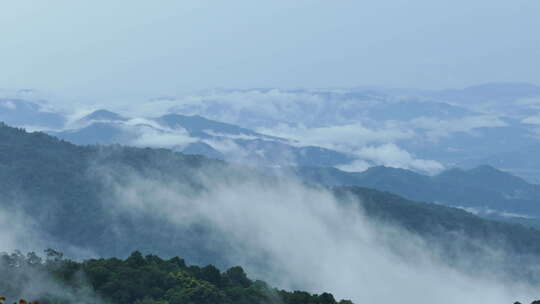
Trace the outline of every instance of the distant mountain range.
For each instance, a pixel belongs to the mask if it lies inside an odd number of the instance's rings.
[[[108,110],[98,110],[75,121],[37,102],[18,98],[0,98],[0,119],[11,125],[45,130],[50,134],[78,144],[118,144],[145,147],[162,147],[231,161],[276,166],[298,165],[303,166],[334,167],[349,171],[360,171],[378,165],[408,169],[421,173],[436,174],[442,169],[457,167],[468,169],[487,164],[524,178],[529,182],[540,183],[540,162],[538,156],[540,117],[540,87],[531,84],[515,83],[491,83],[467,88],[438,91],[363,87],[348,89],[308,90],[253,89],[241,90],[215,90],[184,98],[153,99],[150,104],[138,104],[140,115],[129,117]],[[161,109],[161,113],[151,111],[155,108]]]
[[[66,122],[66,119],[63,115],[46,110],[43,106],[37,103],[21,99],[11,98],[2,98],[0,95],[0,121],[4,122],[11,125],[22,126],[45,129],[51,129],[62,128]]]
[[[531,143],[530,145],[518,148],[511,149],[510,151],[504,152],[493,153],[493,155],[487,157],[465,160],[459,163],[458,166],[466,168],[470,168],[480,163],[489,165],[515,174],[527,179],[529,181],[536,184],[540,184],[540,176],[537,171],[540,166],[540,143]]]
[[[540,86],[527,83],[488,83],[479,85],[467,87],[463,89],[452,89],[439,91],[431,95],[435,98],[458,103],[473,103],[482,104],[487,102],[496,103],[513,103],[518,100],[524,100],[528,98],[535,98],[540,96]]]
[[[123,117],[118,114],[105,110],[98,110],[84,117],[73,123],[76,128],[59,131],[52,131],[48,133],[76,144],[118,144],[138,146],[165,147],[191,154],[199,154],[215,158],[246,162],[251,162],[264,165],[286,165],[295,164],[315,166],[332,166],[349,163],[355,159],[352,155],[318,147],[306,146],[296,146],[287,139],[266,135],[233,125],[210,120],[197,115],[189,116],[177,114],[169,114],[150,119],[134,119]]]
[[[312,182],[332,186],[360,186],[395,193],[411,200],[429,202],[462,208],[483,217],[513,222],[518,222],[540,228],[540,185],[531,184],[520,178],[486,165],[468,170],[458,169],[450,169],[433,176],[422,175],[409,170],[385,167],[373,167],[363,172],[353,173],[341,171],[335,168],[299,167],[294,169],[299,176]]]

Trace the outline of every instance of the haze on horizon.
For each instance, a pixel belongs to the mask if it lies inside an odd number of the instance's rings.
[[[348,87],[371,85],[390,87],[439,88],[460,87],[495,81],[516,81],[540,84],[539,64],[540,36],[533,34],[535,28],[540,28],[540,2],[533,0],[501,1],[427,1],[384,0],[380,1],[274,1],[265,3],[249,1],[161,1],[159,6],[152,2],[116,1],[112,2],[36,1],[3,2],[0,11],[1,58],[0,89],[15,89],[28,88],[51,92],[77,99],[97,99],[114,101],[120,99],[142,100],[158,96],[211,88],[279,87],[283,88]]]

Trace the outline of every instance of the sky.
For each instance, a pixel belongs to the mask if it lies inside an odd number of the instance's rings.
[[[24,0],[14,1],[0,0],[0,89],[28,88],[52,92],[80,99],[119,100],[141,100],[212,88],[280,87],[285,88],[346,87],[368,85],[391,87],[439,88],[460,87],[494,81],[516,81],[540,84],[540,35],[534,34],[540,26],[540,0],[514,0],[436,1],[432,0],[322,1],[209,1],[203,0],[163,1],[34,1]]]

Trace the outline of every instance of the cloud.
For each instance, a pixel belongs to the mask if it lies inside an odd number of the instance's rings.
[[[141,147],[166,148],[180,149],[181,150],[191,143],[197,142],[199,140],[196,138],[190,137],[188,133],[178,130],[173,133],[165,133],[155,129],[151,128],[142,127],[136,129],[137,137],[129,142],[130,145]]]
[[[494,274],[498,271],[496,261],[491,266],[489,275],[484,276],[479,262],[474,260],[463,262],[479,268],[477,274],[467,274],[456,268],[452,268],[439,257],[434,243],[428,243],[402,229],[379,223],[365,216],[356,204],[347,205],[337,201],[333,195],[324,189],[306,187],[294,179],[286,178],[270,181],[254,176],[236,177],[229,175],[226,181],[217,181],[210,176],[200,175],[205,191],[193,191],[173,182],[151,180],[137,176],[130,176],[128,183],[113,184],[117,208],[131,212],[161,218],[180,227],[188,227],[195,224],[210,226],[216,235],[207,242],[228,245],[219,251],[232,263],[245,265],[250,276],[264,279],[283,288],[308,290],[314,292],[330,291],[338,298],[350,298],[356,303],[386,303],[401,302],[454,304],[459,303],[510,303],[519,298],[532,299],[533,290],[517,282],[499,281]],[[489,261],[491,251],[487,250],[481,257]],[[459,252],[458,257],[464,261],[469,259]]]
[[[1,295],[13,300],[24,298],[32,301],[38,299],[45,299],[63,303],[82,303],[80,304],[92,303],[96,304],[105,303],[93,290],[82,275],[79,273],[72,278],[69,286],[59,281],[50,271],[51,265],[41,261],[33,260],[34,265],[29,265],[22,261],[26,261],[26,256],[18,251],[10,254],[4,252],[0,253],[1,258],[0,263],[0,278],[2,285]],[[73,288],[73,285],[80,284],[81,288]],[[42,263],[38,267],[38,263]]]
[[[390,121],[380,124],[379,128],[371,128],[359,122],[347,124],[318,127],[307,127],[301,124],[294,126],[285,123],[281,123],[268,127],[262,127],[255,129],[259,133],[288,139],[290,144],[297,146],[317,146],[338,151],[360,158],[349,164],[343,164],[338,168],[349,171],[362,171],[372,165],[382,165],[423,171],[433,173],[443,169],[443,165],[438,162],[432,160],[416,159],[413,155],[397,146],[394,142],[415,138],[417,134],[411,129],[404,128],[400,123]],[[204,141],[217,150],[229,156],[233,156],[235,160],[241,160],[258,151],[249,151],[230,140],[221,140],[216,139]],[[294,102],[294,100],[285,98],[284,100],[278,99],[286,95],[296,96],[295,94],[285,93],[275,90],[264,94],[258,91],[236,93],[232,93],[233,97],[226,95],[231,98],[250,96],[267,95],[278,97],[277,105],[284,107],[288,103]],[[227,99],[227,105],[222,107],[223,111],[238,113],[249,110],[255,99],[241,98],[234,104]],[[273,115],[271,111],[280,111],[273,102],[269,109],[263,109],[264,115]],[[242,136],[243,139],[255,139],[251,137]],[[221,135],[211,132],[206,132],[210,135]],[[322,102],[316,98],[312,103]],[[248,109],[243,109],[247,105]],[[424,126],[428,123],[424,121]]]
[[[281,124],[273,128],[260,128],[257,130],[261,133],[289,139],[293,141],[298,145],[306,146],[309,145],[319,146],[345,152],[353,152],[359,147],[371,143],[382,143],[393,142],[414,137],[414,132],[406,130],[395,129],[382,127],[378,129],[371,129],[365,126],[361,123],[353,123],[355,124],[340,125],[310,128],[304,126],[292,127],[285,124]]]
[[[494,215],[509,218],[535,219],[536,219],[536,217],[523,214],[508,212],[503,212],[484,207],[470,207],[456,206],[456,208],[459,208],[476,215]]]
[[[216,150],[226,155],[227,158],[232,161],[236,161],[248,158],[250,153],[250,152],[232,140],[228,139],[204,139],[203,142],[209,145]]]
[[[361,149],[356,154],[362,158],[370,160],[378,164],[390,167],[418,170],[430,173],[435,173],[444,169],[444,166],[439,162],[432,160],[416,159],[413,155],[406,151],[401,149],[395,144],[385,144],[377,146],[368,146]],[[341,168],[347,169],[347,165]]]
[[[525,124],[540,125],[540,115],[535,115],[537,116],[531,116],[524,118],[521,122]]]
[[[126,130],[134,132],[135,138],[129,141],[130,145],[141,147],[166,148],[178,149],[181,150],[190,144],[200,140],[197,138],[191,137],[185,129],[178,128],[174,130],[164,128],[153,122],[152,123],[136,125],[136,128],[129,128]],[[141,123],[147,120],[132,120],[127,124],[132,124],[136,122]],[[154,125],[159,127],[155,129]]]
[[[368,110],[386,103],[391,108],[392,98],[365,93],[361,94],[353,90],[328,90],[322,91],[263,89],[251,89],[249,90],[217,90],[176,98],[161,99],[151,104],[160,104],[159,110],[201,115],[209,118],[250,127],[260,133],[288,139],[293,146],[317,146],[360,157],[350,164],[344,164],[339,167],[345,170],[361,170],[370,165],[382,165],[413,169],[432,173],[442,169],[443,165],[435,160],[417,159],[409,152],[397,147],[406,140],[421,141],[437,141],[458,132],[471,133],[478,128],[507,126],[500,117],[489,115],[477,115],[454,119],[439,119],[435,117],[420,117],[407,121],[373,121]],[[383,154],[378,154],[375,149]]]
[[[6,204],[0,201],[0,252],[11,252],[17,250],[24,252],[39,252],[47,248],[63,248],[65,253],[72,258],[87,258],[96,256],[92,251],[87,248],[79,247],[59,242],[53,235],[49,235],[43,232],[33,219],[34,215],[28,214],[17,208],[6,206],[16,206],[21,204],[13,203]]]
[[[426,117],[422,117],[411,120],[408,124],[412,128],[424,130],[426,135],[433,140],[438,140],[439,138],[446,137],[458,132],[462,132],[469,133],[474,130],[480,128],[485,128],[504,127],[508,125],[499,116],[482,115],[478,115],[476,116],[470,116],[457,119],[443,120],[435,118]]]
[[[367,160],[355,160],[350,163],[336,166],[334,166],[338,169],[349,172],[362,172],[374,166],[374,163],[366,161]]]
[[[458,136],[475,136],[479,128],[491,128],[508,126],[501,117],[494,115],[472,115],[454,119],[441,119],[434,116],[415,118],[409,121],[397,120],[376,121],[370,114],[370,110],[391,109],[390,113],[399,116],[399,112],[392,108],[392,104],[406,105],[407,101],[396,101],[394,97],[355,89],[333,90],[318,90],[247,89],[249,90],[213,90],[177,97],[169,97],[157,98],[142,104],[123,106],[123,112],[138,117],[125,122],[129,126],[147,125],[152,128],[141,128],[134,134],[135,139],[125,143],[139,146],[158,147],[181,149],[196,141],[183,131],[176,132],[166,128],[146,117],[155,117],[166,113],[177,112],[189,115],[194,114],[251,128],[263,134],[271,135],[290,140],[289,144],[296,146],[318,146],[359,157],[354,162],[340,165],[341,169],[359,171],[370,165],[382,165],[413,169],[432,173],[441,169],[443,165],[435,160],[425,159],[418,159],[409,151],[425,144],[434,145],[433,150],[446,153],[444,138],[457,133],[466,133]],[[257,139],[246,135],[233,136],[207,131],[208,135],[228,138],[216,139],[205,142],[226,155],[233,156],[235,161],[240,160],[246,155],[262,156],[263,150],[248,151],[249,147],[242,147],[230,140],[243,139]],[[537,117],[524,118],[523,123],[540,123]],[[456,148],[466,152],[466,147],[460,146],[458,139]],[[412,146],[407,146],[407,142],[412,142]],[[383,154],[378,155],[374,148]]]
[[[157,98],[145,103],[139,104],[135,107],[127,104],[124,108],[129,111],[135,116],[146,116],[150,115],[157,116],[169,113],[179,113],[189,115],[197,114],[212,119],[239,125],[250,128],[265,127],[271,127],[281,123],[294,125],[299,124],[311,127],[332,124],[353,122],[351,115],[357,119],[362,115],[361,109],[369,106],[375,101],[364,95],[347,94],[351,90],[285,90],[274,88],[270,89],[222,90],[211,90],[175,97]]]
[[[433,160],[417,159],[410,153],[400,148],[395,144],[383,144],[376,146],[369,146],[363,147],[355,152],[355,155],[361,158],[350,163],[337,166],[335,167],[341,170],[351,172],[361,172],[376,165],[381,165],[389,167],[408,169],[433,174],[439,172],[445,168],[443,164]]]
[[[525,98],[517,100],[515,103],[518,106],[524,106],[530,109],[532,109],[536,110],[540,109],[540,97],[528,97],[530,98]]]
[[[16,104],[12,101],[8,100],[0,100],[0,106],[6,108],[10,110],[15,110],[17,108]]]
[[[278,89],[261,90],[255,89],[250,90],[214,91],[205,94],[188,96],[177,101],[171,110],[182,112],[195,113],[215,119],[242,125],[265,125],[275,122],[301,122],[301,118],[305,119],[311,116],[304,111],[306,106],[313,110],[321,106],[325,101],[322,97],[316,94],[308,92],[291,92]],[[303,113],[304,117],[297,117],[299,113]]]
[[[370,129],[360,124],[352,124],[348,125],[336,126],[320,128],[306,128],[304,127],[296,128],[285,125],[272,129],[259,130],[260,132],[290,139],[298,146],[315,145],[343,152],[359,158],[350,163],[337,166],[337,168],[346,171],[359,172],[375,165],[382,165],[392,167],[416,170],[432,173],[435,173],[445,168],[442,164],[433,160],[418,159],[412,154],[398,147],[394,142],[411,138],[415,136],[414,132],[404,130],[387,128],[375,129]]]
[[[215,137],[219,137],[229,139],[234,139],[253,140],[260,139],[261,137],[252,135],[242,134],[231,134],[216,132],[212,130],[208,129],[209,130],[203,130],[203,132],[211,136]],[[264,138],[266,138],[267,137],[262,137]]]
[[[43,236],[39,234],[39,230],[33,226],[33,222],[28,220],[28,217],[21,212],[11,211],[0,206],[0,252],[9,252],[15,250],[34,251],[38,248],[42,248],[43,243],[42,240]]]

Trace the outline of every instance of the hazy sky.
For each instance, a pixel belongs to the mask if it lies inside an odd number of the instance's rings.
[[[319,1],[179,1],[52,1],[0,0],[0,89],[33,88],[72,96],[110,99],[145,98],[207,88],[288,87],[324,87],[370,85],[429,88],[458,87],[492,81],[526,81],[540,85],[540,0],[469,0],[439,1],[435,0]]]

